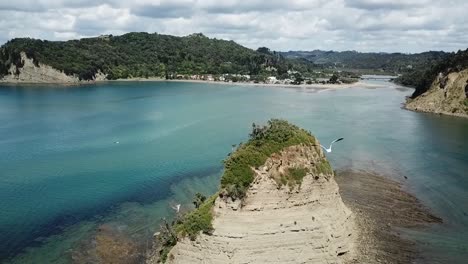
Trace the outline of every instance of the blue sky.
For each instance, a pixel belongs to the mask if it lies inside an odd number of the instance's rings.
[[[286,1],[274,0],[265,1],[251,0],[124,0],[0,0],[0,44],[14,37],[29,37],[52,40],[65,40],[109,34],[116,35],[134,31],[154,32],[182,36],[197,32],[201,32],[210,37],[233,40],[250,48],[265,46],[275,50],[342,50],[404,52],[412,53],[430,50],[441,50],[452,51],[468,48],[468,1],[462,0],[293,0]]]

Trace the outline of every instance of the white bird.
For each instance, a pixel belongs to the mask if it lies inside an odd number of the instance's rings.
[[[178,204],[174,206],[171,206],[173,210],[174,209],[177,213],[179,213],[181,205],[182,204]]]
[[[339,138],[331,142],[329,148],[327,148],[322,145],[319,145],[328,153],[332,152],[332,147],[333,143],[343,140],[345,138]]]
[[[119,141],[116,141],[113,143],[118,144],[119,144]]]

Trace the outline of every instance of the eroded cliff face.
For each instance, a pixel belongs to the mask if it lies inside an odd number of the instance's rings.
[[[342,201],[333,173],[320,148],[316,146],[301,146],[289,147],[277,154],[272,155],[263,166],[255,169],[255,179],[242,202],[220,197],[215,202],[213,223],[214,231],[212,235],[200,234],[195,241],[185,238],[179,240],[177,244],[169,253],[167,263],[342,263],[353,258],[358,236],[353,215]],[[288,168],[300,168],[306,168],[308,172],[300,184],[288,185],[281,185],[280,176],[287,172]]]
[[[18,67],[13,64],[10,67],[8,75],[3,76],[3,78],[0,78],[0,82],[11,83],[50,83],[73,84],[82,83],[77,76],[71,76],[64,73],[50,66],[43,64],[35,65],[32,59],[28,58],[23,51],[21,54],[21,59],[23,63],[23,67]],[[101,81],[106,79],[106,75],[99,72],[96,76],[94,81]]]
[[[458,116],[463,117],[468,117],[468,69],[458,72],[451,73],[446,76],[441,75],[437,77],[428,91],[419,96],[414,99],[409,99],[405,107],[410,110]]]

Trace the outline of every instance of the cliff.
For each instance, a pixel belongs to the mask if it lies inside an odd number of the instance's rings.
[[[413,99],[408,99],[406,106],[407,109],[416,111],[427,112],[464,117],[468,117],[468,69],[456,72],[452,72],[447,74],[440,73],[427,91]]]
[[[169,254],[167,263],[327,263],[342,263],[352,258],[357,234],[352,213],[343,203],[338,191],[338,186],[333,178],[333,170],[319,172],[318,168],[325,158],[320,148],[302,145],[289,147],[271,156],[263,166],[254,170],[255,178],[242,201],[217,197],[213,210],[214,214],[213,225],[214,231],[211,235],[201,234],[193,241],[188,238],[181,239]],[[302,183],[294,186],[278,185],[277,180],[278,175],[286,173],[288,168],[306,168],[310,172],[303,178]]]
[[[148,263],[157,263],[161,260],[171,263],[343,263],[353,258],[358,235],[355,226],[355,221],[352,213],[344,204],[340,196],[338,186],[334,179],[334,172],[323,153],[318,141],[308,132],[281,120],[270,120],[265,127],[253,125],[253,130],[247,143],[242,145],[225,160],[225,170],[221,180],[221,190],[217,195],[208,199],[199,208],[176,220],[173,227],[158,233],[159,244],[164,246],[155,249]]]
[[[27,57],[25,52],[21,52],[19,61],[18,65],[12,63],[9,68],[6,75],[0,78],[0,82],[13,83],[50,83],[73,84],[80,83],[80,79],[75,75],[68,75],[63,72],[56,69],[50,66],[41,63],[37,63],[32,59]],[[95,75],[94,80],[105,80],[106,76],[99,72]]]

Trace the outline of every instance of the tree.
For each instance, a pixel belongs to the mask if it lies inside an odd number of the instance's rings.
[[[194,198],[192,202],[194,204],[195,208],[199,208],[205,201],[206,200],[206,196],[204,196],[204,195],[200,193],[196,193]]]
[[[259,47],[257,50],[257,52],[265,54],[271,54],[271,52],[269,48],[265,47]]]
[[[329,82],[330,83],[334,84],[337,83],[338,79],[338,76],[335,74],[334,74],[330,77]]]
[[[304,80],[304,79],[300,73],[295,73],[294,76],[295,80],[291,83],[294,84],[298,85],[301,84]]]

